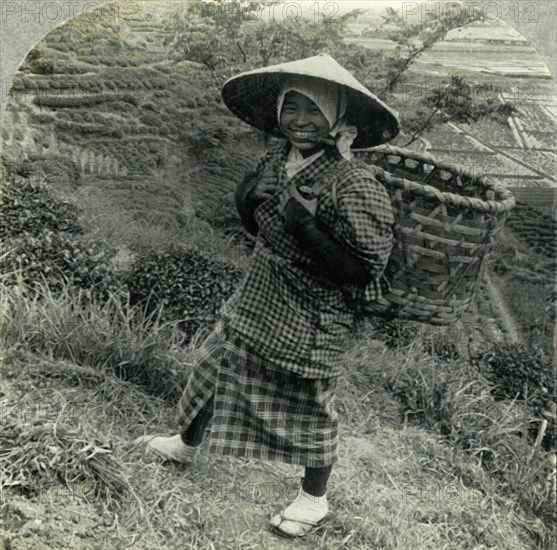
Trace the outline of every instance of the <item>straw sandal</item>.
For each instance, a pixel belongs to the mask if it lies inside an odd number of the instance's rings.
[[[298,498],[293,503],[276,515],[270,521],[270,526],[274,528],[281,534],[290,537],[302,537],[309,533],[324,520],[328,513],[328,505],[326,500],[316,503],[313,498],[300,491]]]
[[[134,440],[133,444],[136,445],[147,443],[144,453],[146,457],[156,457],[180,463],[188,464],[192,462],[197,454],[197,447],[191,447],[183,443],[180,433],[174,436],[168,437],[153,435],[148,435],[142,436]]]

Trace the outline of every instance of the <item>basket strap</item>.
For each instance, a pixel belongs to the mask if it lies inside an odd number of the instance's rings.
[[[337,177],[333,177],[332,180],[333,180],[331,186],[331,195],[333,204],[335,211],[335,212],[338,216],[338,208],[337,187],[337,183],[339,178]],[[334,175],[337,176],[337,174]]]
[[[330,188],[332,201],[335,211],[338,215],[339,210],[337,188],[339,182],[341,177],[341,167],[343,166],[337,164],[328,176],[330,184]],[[360,167],[365,168],[369,172],[371,176],[375,178],[377,173],[385,174],[385,172],[382,168],[377,166],[368,164],[364,161],[359,161],[358,163]],[[379,183],[383,184],[379,178]]]

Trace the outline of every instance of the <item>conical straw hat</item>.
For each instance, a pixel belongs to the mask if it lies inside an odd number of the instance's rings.
[[[365,148],[375,146],[393,139],[399,133],[399,123],[393,111],[359,82],[345,69],[328,54],[320,54],[315,56],[295,61],[248,71],[231,78],[222,86],[222,99],[232,113],[245,122],[272,135],[284,138],[277,119],[277,100],[283,84],[290,75],[306,75],[316,79],[336,83],[346,88],[347,108],[345,115],[347,122],[356,126],[358,130],[358,135],[353,144],[353,148]]]

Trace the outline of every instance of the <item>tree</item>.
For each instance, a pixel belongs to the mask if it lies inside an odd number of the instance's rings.
[[[419,138],[425,131],[430,130],[435,126],[452,120],[458,122],[475,122],[483,118],[488,118],[505,125],[508,119],[516,110],[513,105],[499,98],[493,85],[468,83],[463,77],[452,75],[417,101],[407,95],[403,96],[404,104],[399,106],[402,126],[410,138],[402,146],[408,146]],[[455,3],[449,3],[444,7],[442,16],[424,20],[420,18],[415,22],[406,22],[394,8],[387,8],[384,23],[394,28],[386,36],[398,45],[393,53],[384,60],[386,71],[386,81],[379,95],[384,96],[392,96],[407,79],[409,70],[423,53],[445,38],[449,31],[484,19],[482,13],[474,8],[464,9]]]
[[[446,123],[450,121],[465,123],[477,122],[482,119],[490,119],[502,124],[507,124],[507,119],[517,111],[513,104],[499,100],[496,87],[488,84],[470,84],[461,76],[452,75],[439,86],[433,89],[425,98],[421,105],[414,110],[405,111],[402,116],[402,124],[409,139],[402,146],[407,147],[418,139],[425,132],[440,124]]]
[[[474,9],[458,9],[455,3],[446,4],[439,17],[406,21],[394,8],[388,8],[383,16],[385,35],[397,45],[393,52],[375,51],[370,56],[370,50],[361,45],[344,42],[348,22],[362,14],[364,10],[355,10],[340,17],[326,17],[318,21],[309,21],[304,19],[260,21],[257,15],[261,2],[244,3],[236,0],[216,0],[210,4],[197,0],[192,0],[187,10],[177,13],[170,24],[170,47],[185,59],[198,62],[209,69],[216,93],[228,77],[249,69],[303,58],[322,52],[329,52],[360,81],[399,112],[404,132],[408,136],[404,146],[410,145],[426,131],[450,120],[465,122],[475,121],[488,117],[504,124],[515,108],[492,95],[484,99],[486,93],[492,91],[489,86],[467,82],[461,77],[452,76],[427,93],[415,99],[400,93],[401,86],[408,81],[410,70],[422,54],[446,37],[449,31],[482,19],[482,14]]]

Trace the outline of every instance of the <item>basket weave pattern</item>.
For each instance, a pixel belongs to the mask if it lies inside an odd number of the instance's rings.
[[[390,306],[389,312],[402,319],[416,320],[436,325],[445,325],[457,321],[470,305],[484,264],[483,260],[490,244],[515,204],[514,196],[503,187],[476,176],[454,165],[437,161],[429,155],[390,146],[382,146],[355,152],[355,156],[367,163],[376,177],[386,188],[391,198],[395,220],[394,228],[395,244],[385,274],[391,288],[383,294]]]

